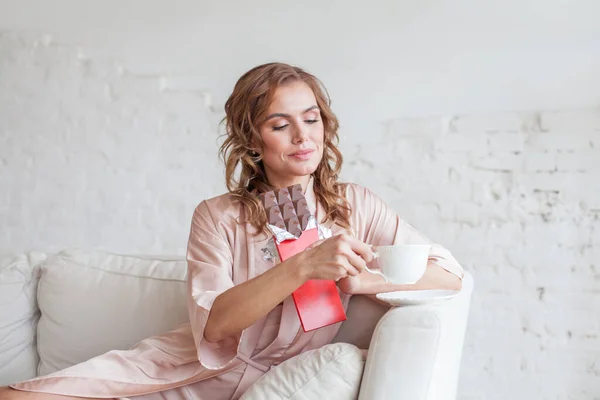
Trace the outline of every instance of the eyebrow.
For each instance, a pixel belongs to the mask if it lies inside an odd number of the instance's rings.
[[[267,117],[265,121],[267,121],[273,118],[282,117],[290,117],[290,115],[289,114],[279,113],[273,113]],[[315,109],[319,109],[320,108],[316,105],[314,105],[310,107],[303,111],[303,113],[306,113]]]

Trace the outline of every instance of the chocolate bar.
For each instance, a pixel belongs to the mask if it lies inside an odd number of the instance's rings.
[[[300,184],[295,185],[261,194],[258,196],[262,203],[266,212],[269,224],[285,230],[297,238],[299,238],[302,233],[306,228],[310,219],[311,213],[308,206]]]

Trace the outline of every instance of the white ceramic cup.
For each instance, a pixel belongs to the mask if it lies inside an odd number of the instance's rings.
[[[371,273],[381,275],[386,281],[398,284],[414,284],[424,275],[428,261],[429,252],[431,247],[430,245],[403,244],[398,245],[380,246],[373,246],[373,251],[378,261],[381,272],[368,268],[364,268]]]

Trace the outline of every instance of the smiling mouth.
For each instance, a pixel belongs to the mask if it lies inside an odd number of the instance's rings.
[[[314,152],[314,150],[304,150],[292,154],[289,156],[302,160],[310,158],[311,156]]]

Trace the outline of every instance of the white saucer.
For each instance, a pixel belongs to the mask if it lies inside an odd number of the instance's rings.
[[[461,292],[453,290],[417,290],[413,291],[400,291],[380,293],[375,296],[380,300],[395,306],[428,304],[450,299],[458,295]]]

